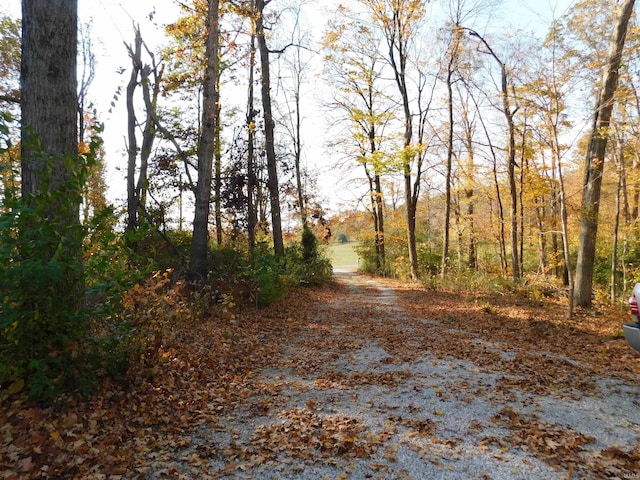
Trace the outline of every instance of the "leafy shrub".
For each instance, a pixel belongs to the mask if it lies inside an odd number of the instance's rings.
[[[269,305],[284,295],[288,290],[303,285],[316,285],[330,280],[332,276],[332,267],[331,262],[310,229],[305,229],[302,234],[300,243],[295,243],[288,245],[282,258],[275,256],[263,246],[258,248],[252,263],[247,269],[248,279],[254,286],[256,305],[261,306]]]
[[[211,267],[210,273],[210,277],[215,280],[222,280],[226,281],[230,278],[241,276],[248,266],[250,261],[246,251],[242,248],[236,247],[232,245],[223,245],[210,249],[209,254],[209,259]],[[260,251],[259,257],[268,253],[266,249]]]
[[[391,269],[394,277],[404,280],[408,280],[411,279],[411,268],[409,260],[407,256],[397,256],[390,262],[388,261],[392,259],[387,258],[387,260],[390,264],[392,268]]]
[[[308,263],[319,255],[318,248],[318,240],[309,227],[305,225],[302,231],[301,241],[302,251],[302,260],[306,263]]]
[[[375,239],[373,234],[366,233],[359,236],[359,245],[355,248],[360,260],[360,270],[364,272],[378,275],[398,277],[402,276],[402,267],[401,262],[397,263],[396,260],[406,252],[406,245],[396,237],[390,235],[386,235],[385,246],[385,265],[379,265],[379,261],[375,243]]]
[[[186,259],[189,255],[191,244],[191,232],[180,230],[169,230],[161,233],[154,229],[148,223],[144,222],[136,232],[126,232],[125,237],[127,245],[131,247],[136,259],[140,262],[137,266],[142,269],[153,270],[181,269],[186,266]]]
[[[91,393],[97,377],[103,374],[122,374],[127,369],[127,357],[123,353],[129,326],[119,315],[121,295],[146,273],[131,267],[131,253],[121,237],[114,233],[115,217],[111,208],[97,212],[89,225],[70,224],[56,212],[77,210],[89,170],[95,163],[95,152],[100,140],[94,137],[87,155],[63,160],[68,168],[67,180],[52,190],[49,183],[54,159],[50,159],[41,173],[40,191],[20,197],[16,188],[5,190],[0,218],[0,339],[0,383],[9,382],[14,393],[24,388],[32,399],[49,401],[62,392]]]
[[[282,276],[284,272],[281,264],[273,254],[269,254],[256,256],[253,263],[247,270],[249,280],[253,286],[253,293],[255,300],[257,306],[262,307],[267,306],[281,297],[285,292]]]
[[[362,235],[359,238],[358,246],[354,248],[360,260],[360,270],[367,273],[375,274],[379,273],[377,257],[374,240],[372,237]]]
[[[489,273],[471,270],[461,272],[450,271],[443,279],[440,275],[425,276],[421,280],[426,287],[432,289],[439,289],[477,294],[490,294],[507,292],[516,293],[516,286],[512,280],[504,278],[501,274]]]
[[[442,259],[442,254],[433,251],[429,245],[424,243],[419,243],[417,246],[417,250],[419,269],[421,273],[421,277],[427,277],[436,275],[440,272]]]
[[[301,283],[306,284],[320,284],[329,280],[332,276],[332,268],[331,261],[327,255],[326,250],[322,250],[320,244],[312,231],[306,225],[303,229],[301,241],[302,249],[302,263],[297,265],[304,268],[300,271],[298,268],[298,273]]]
[[[596,256],[594,264],[593,287],[594,298],[602,299],[602,300],[606,301],[610,298],[611,272],[611,257],[609,256],[599,248],[596,252]],[[621,272],[618,272],[617,279],[617,288],[619,292],[622,288],[622,277]],[[624,296],[627,296],[629,292],[622,292]]]
[[[4,197],[4,209],[0,216],[0,329],[0,381],[24,381],[31,397],[45,400],[55,397],[59,392],[77,389],[89,390],[91,373],[82,367],[88,314],[83,301],[83,292],[71,290],[82,284],[84,273],[82,258],[74,252],[80,251],[84,230],[80,225],[67,225],[62,217],[52,213],[52,206],[67,212],[79,204],[81,187],[86,175],[88,163],[79,162],[79,170],[70,170],[70,178],[55,190],[49,191],[47,180],[53,162],[49,161],[46,170],[39,174],[44,176],[40,191],[24,197],[17,197],[17,192],[6,189]]]
[[[88,234],[85,242],[84,261],[86,288],[86,304],[90,314],[87,342],[87,357],[86,362],[97,377],[105,376],[117,381],[124,380],[131,361],[135,357],[130,336],[133,330],[129,318],[123,314],[123,299],[134,286],[152,275],[155,264],[153,260],[143,257],[130,248],[127,236],[114,232],[115,217],[112,208],[108,208],[96,214],[88,228]]]

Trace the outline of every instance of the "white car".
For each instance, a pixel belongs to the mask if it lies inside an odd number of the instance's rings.
[[[629,300],[629,304],[631,309],[632,321],[624,324],[623,327],[626,340],[633,349],[640,352],[640,327],[638,303],[638,297],[640,297],[640,283],[637,283]]]

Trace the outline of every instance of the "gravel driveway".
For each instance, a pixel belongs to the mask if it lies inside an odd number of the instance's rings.
[[[254,373],[252,392],[213,431],[196,431],[200,452],[210,449],[208,471],[215,472],[214,478],[289,479],[482,479],[639,478],[640,432],[640,389],[637,383],[614,378],[596,378],[592,388],[573,388],[565,381],[539,389],[520,387],[536,385],[536,369],[526,374],[512,368],[524,355],[540,357],[540,368],[556,367],[559,379],[581,370],[575,361],[535,349],[535,345],[513,346],[474,337],[429,318],[413,318],[402,308],[393,289],[350,271],[336,272],[336,279],[342,286],[330,301],[315,309],[307,319],[297,321],[289,338],[297,339],[283,346],[281,358],[273,358],[270,368]],[[464,350],[465,343],[494,355],[496,362],[492,365],[477,363],[453,352]]]

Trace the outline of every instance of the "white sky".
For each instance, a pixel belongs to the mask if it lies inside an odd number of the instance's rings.
[[[86,22],[93,18],[94,52],[97,58],[96,78],[89,95],[96,103],[100,121],[105,124],[105,144],[109,169],[108,182],[112,199],[123,198],[125,180],[126,158],[124,151],[126,128],[126,113],[124,105],[124,93],[120,97],[116,109],[109,114],[110,104],[119,85],[124,90],[129,75],[130,61],[123,43],[132,43],[134,36],[132,26],[134,21],[140,25],[143,38],[149,47],[153,49],[163,43],[163,26],[173,21],[179,13],[179,8],[173,0],[79,0],[80,22]],[[492,18],[495,23],[489,27],[493,33],[510,33],[517,27],[527,30],[539,29],[544,32],[552,17],[560,17],[574,1],[570,0],[504,0],[502,5]],[[305,152],[310,164],[326,161],[321,152],[326,150],[323,146],[323,121],[312,114],[307,113],[307,131],[314,132],[308,142],[309,151]],[[325,197],[332,197],[341,180],[334,178],[337,173],[332,171],[319,179]],[[8,14],[14,17],[20,17],[20,0],[0,0],[0,14]],[[342,200],[352,199],[353,195],[347,192]],[[326,5],[328,0],[318,0],[318,5]],[[432,0],[431,5],[437,8],[438,0]],[[116,73],[123,67],[125,74]],[[152,21],[148,14],[155,12]],[[513,24],[509,29],[504,27],[508,24]],[[281,0],[273,0],[275,4]],[[342,0],[348,4],[350,0]]]

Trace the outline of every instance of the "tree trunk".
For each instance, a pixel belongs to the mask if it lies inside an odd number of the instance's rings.
[[[498,214],[499,232],[498,237],[501,271],[506,275],[507,270],[506,247],[504,210],[498,177],[496,153],[492,142],[490,133],[481,116],[480,119],[492,156],[492,173],[496,194],[496,199]],[[478,108],[477,103],[475,108]]]
[[[69,159],[78,159],[78,138],[77,58],[77,0],[22,0],[21,106],[21,182],[22,196],[27,200],[46,188],[53,194],[60,191],[73,176],[76,164]],[[62,240],[63,254],[69,258],[81,258],[82,235],[79,226],[80,191],[77,201],[54,195],[43,220],[55,225]],[[68,271],[60,285],[55,286],[57,295],[68,305],[76,305],[80,303],[81,276],[78,272]]]
[[[297,75],[295,79],[294,91],[295,109],[295,120],[293,136],[294,144],[294,150],[295,172],[298,201],[300,212],[302,230],[307,227],[307,216],[306,201],[304,187],[302,180],[302,173],[301,162],[302,158],[301,117],[301,84],[300,71],[297,71]]]
[[[374,177],[375,191],[375,200],[377,212],[378,224],[376,239],[378,246],[378,252],[380,260],[380,266],[383,273],[386,277],[387,272],[386,267],[385,241],[384,212],[384,207],[383,195],[381,185],[381,177],[377,172]]]
[[[637,221],[640,207],[640,181],[637,180],[637,174],[633,174],[633,178],[628,179],[632,182],[630,186],[626,185],[626,179],[625,182],[625,211],[627,215],[625,218],[627,223],[631,220]],[[640,95],[637,89],[631,81],[631,88],[634,99],[636,114],[636,116],[640,116]],[[634,173],[640,171],[640,156],[635,148],[633,153],[631,169]],[[629,199],[631,196],[631,202]]]
[[[468,252],[467,265],[469,269],[477,270],[478,266],[477,249],[477,242],[475,229],[474,212],[473,188],[465,190],[466,191],[467,205],[467,215],[469,223]]]
[[[493,161],[493,176],[496,194],[498,212],[499,232],[499,239],[501,263],[501,270],[506,274],[508,267],[507,258],[505,226],[505,220],[504,207],[499,183],[496,158],[494,156]]]
[[[163,73],[162,69],[158,70],[157,66],[154,62],[153,69],[147,66],[141,69],[141,81],[144,101],[147,111],[145,125],[143,130],[141,151],[140,152],[140,169],[135,194],[138,209],[144,210],[146,205],[146,199],[148,188],[148,165],[156,135],[156,127],[154,119],[156,117],[157,99],[160,92],[160,86]],[[153,71],[154,77],[153,89],[151,90],[149,74]]]
[[[128,232],[133,232],[138,229],[140,222],[140,213],[144,211],[148,186],[148,164],[156,134],[156,127],[155,123],[157,99],[160,91],[160,84],[163,74],[154,61],[152,66],[143,65],[141,54],[143,42],[139,31],[136,27],[134,46],[127,46],[132,63],[132,70],[126,92],[128,147],[127,176],[127,223],[126,228]],[[146,112],[146,117],[142,137],[142,144],[139,150],[136,133],[137,123],[134,106],[134,94],[139,82],[141,86]],[[138,153],[140,153],[140,162],[137,181],[136,176]],[[150,75],[153,71],[153,86],[151,86]],[[136,245],[131,245],[134,249]]]
[[[77,134],[77,116],[78,110],[76,86],[77,26],[77,0],[22,0],[23,55],[21,68],[22,184],[23,197],[37,193],[44,180],[43,174],[48,160],[54,159],[48,187],[53,191],[70,178],[72,172],[65,165],[64,156],[78,157]],[[71,224],[77,224],[79,220],[79,204],[71,210],[56,212],[53,205],[51,214]]]
[[[219,120],[216,115],[219,96],[217,89],[219,68],[219,0],[208,0],[207,17],[207,33],[205,49],[206,63],[204,78],[202,116],[200,139],[198,150],[198,176],[196,188],[194,217],[189,272],[192,278],[204,281],[207,277],[208,271],[207,258],[209,234],[209,220],[211,196],[213,160],[215,147],[215,133]]]
[[[466,168],[464,174],[464,191],[467,204],[467,218],[469,231],[468,240],[468,249],[467,266],[469,269],[476,270],[478,266],[477,261],[477,242],[475,228],[475,221],[474,217],[475,211],[474,190],[475,158],[474,153],[473,130],[468,118],[468,113],[466,107],[463,112],[465,127],[465,146],[467,151]]]
[[[416,205],[413,201],[410,170],[410,166],[407,162],[404,167],[405,201],[406,208],[407,234],[408,252],[410,267],[410,274],[412,279],[415,280],[419,279],[419,275],[416,242]]]
[[[254,108],[254,89],[253,85],[254,81],[255,57],[255,34],[251,34],[250,43],[249,75],[248,84],[247,117],[246,119],[248,134],[247,171],[247,223],[249,251],[252,255],[255,250],[256,241],[257,211],[255,199],[256,191],[255,152],[255,120],[256,112]]]
[[[519,210],[519,240],[518,238],[519,246],[519,269],[521,276],[524,271],[524,245],[525,223],[524,196],[524,188],[525,172],[528,171],[528,163],[526,160],[526,152],[525,154],[527,128],[526,117],[524,123],[522,130],[520,158],[520,167],[518,200]]]
[[[592,303],[592,289],[600,197],[606,147],[609,133],[608,131],[614,102],[614,97],[618,82],[618,74],[625,42],[628,24],[632,15],[635,0],[625,0],[621,8],[621,12],[616,25],[610,48],[608,65],[603,77],[602,88],[596,105],[592,132],[586,155],[585,172],[583,188],[580,229],[580,235],[576,274],[576,282],[574,295],[575,305],[582,307],[590,307]]]
[[[366,162],[363,162],[363,164],[369,185],[369,193],[371,205],[374,228],[374,242],[376,262],[376,270],[380,272],[381,266],[380,248],[378,235],[379,231],[379,222],[378,211],[376,203],[376,191],[374,177],[370,172]]]
[[[373,175],[370,175],[369,171],[365,163],[365,168],[369,179],[370,187],[371,200],[374,217],[375,239],[376,265],[379,272],[386,276],[386,270],[384,228],[384,220],[383,197],[379,167],[373,162]],[[369,153],[373,159],[378,149],[376,141],[377,141],[376,128],[374,109],[373,85],[369,85],[368,112],[369,120],[368,127]]]
[[[138,218],[138,199],[136,195],[136,179],[135,181],[138,150],[136,131],[137,124],[134,105],[134,96],[138,83],[139,74],[142,68],[141,55],[142,39],[139,30],[135,29],[135,37],[134,46],[128,48],[132,63],[132,69],[129,82],[126,91],[127,123],[128,144],[127,149],[128,155],[126,184],[127,182],[127,222],[126,227],[127,231],[132,232],[137,231],[139,225]]]
[[[637,180],[637,176],[640,171],[640,156],[637,151],[634,151],[633,163],[631,167],[634,174],[631,187],[630,217],[634,221],[638,219],[639,215],[640,207],[640,181]]]
[[[463,234],[464,228],[462,224],[462,211],[461,198],[460,191],[457,191],[453,201],[453,205],[452,207],[454,214],[455,222],[455,226],[457,241],[457,268],[458,272],[462,271],[463,263],[462,265],[463,255],[464,236]]]
[[[222,188],[222,154],[221,150],[222,146],[221,134],[222,126],[221,122],[217,120],[215,128],[215,141],[214,156],[215,160],[214,195],[214,203],[216,234],[216,242],[218,246],[222,246],[223,238],[222,211],[222,200],[221,196]],[[216,118],[220,120],[221,112],[221,106],[220,102],[216,102]],[[220,79],[218,74],[216,91],[220,93]]]
[[[464,126],[464,132],[463,141],[466,151],[466,159],[464,168],[462,181],[465,199],[467,203],[466,217],[469,231],[468,236],[468,247],[466,264],[469,269],[476,270],[478,266],[477,261],[477,244],[474,215],[475,213],[474,188],[475,180],[475,166],[474,143],[474,126],[469,116],[468,103],[462,102],[461,120]],[[458,87],[458,94],[462,98],[460,90]]]
[[[388,49],[388,58],[401,99],[404,117],[403,152],[402,168],[404,179],[404,193],[407,228],[407,244],[411,278],[416,281],[419,277],[419,270],[416,243],[416,214],[421,172],[417,171],[414,184],[411,180],[412,163],[416,155],[412,150],[413,134],[413,116],[411,112],[406,72],[408,56],[408,49],[412,39],[414,23],[417,19],[416,12],[420,10],[419,5],[401,1],[383,2],[379,4],[375,2],[368,2],[374,21],[378,22],[384,33]]]
[[[560,259],[559,236],[557,232],[561,229],[560,212],[559,206],[561,196],[555,182],[552,184],[550,213],[551,217],[551,228],[552,232],[551,236],[552,262],[554,274],[557,279],[562,279],[564,283],[566,267],[564,268]],[[554,170],[557,168],[555,165]],[[555,177],[551,179],[555,180]]]
[[[536,206],[535,205],[536,222],[538,230],[538,272],[546,277],[547,275],[547,258],[546,237],[545,224],[546,210],[544,206],[545,197],[536,197],[534,201]]]
[[[443,237],[443,246],[441,268],[441,277],[444,278],[450,265],[449,260],[450,227],[451,207],[451,178],[454,134],[453,115],[452,65],[453,63],[453,53],[449,62],[446,82],[448,95],[448,118],[449,122],[448,129],[448,137],[447,156],[445,168],[445,207]]]
[[[557,163],[559,187],[559,194],[560,214],[562,229],[562,240],[564,260],[564,266],[565,278],[568,289],[567,319],[573,319],[574,304],[573,297],[575,285],[574,286],[573,268],[571,262],[569,238],[569,232],[566,191],[563,174],[562,161],[560,154],[559,142],[556,135],[555,140],[556,150],[555,154]]]
[[[413,280],[419,279],[419,274],[416,241],[416,219],[417,201],[414,201],[413,189],[411,179],[411,159],[407,157],[410,155],[407,151],[403,167],[404,178],[407,231],[408,252],[410,267],[410,275]],[[409,148],[411,144],[412,135],[412,118],[409,107],[408,97],[408,93],[404,84],[404,76],[403,78],[401,91],[402,91],[405,116],[405,124],[404,145],[405,149]]]
[[[619,167],[618,172],[618,182],[616,196],[616,207],[614,221],[613,241],[612,250],[610,278],[610,299],[612,303],[615,302],[617,295],[617,276],[618,254],[619,232],[621,209],[621,195],[622,185],[621,170]]]
[[[383,196],[381,186],[381,179],[379,174],[375,173],[371,174],[367,164],[363,162],[364,169],[369,183],[370,198],[372,211],[372,216],[374,223],[374,243],[376,255],[376,269],[384,275],[386,274],[385,263],[384,226]],[[372,155],[376,150],[374,129],[370,131],[370,145]]]
[[[506,66],[498,57],[484,38],[472,29],[466,29],[471,35],[479,39],[487,49],[489,53],[496,61],[499,64],[501,73],[501,91],[503,112],[507,123],[508,130],[507,153],[507,168],[511,202],[511,244],[512,276],[514,281],[518,281],[521,277],[520,263],[518,252],[518,195],[515,174],[516,161],[515,160],[515,128],[513,119],[514,113],[511,109],[508,86],[508,79]],[[495,164],[494,166],[494,177],[495,175]]]
[[[271,105],[269,51],[266,42],[264,27],[264,16],[265,0],[256,0],[255,28],[260,55],[261,67],[261,84],[265,134],[265,143],[267,162],[269,201],[271,210],[272,230],[275,255],[280,256],[284,254],[284,246],[282,230],[277,163],[275,151],[274,130],[274,123]]]
[[[506,67],[501,61],[496,58],[500,64],[501,68],[501,74],[502,94],[504,114],[507,121],[508,131],[507,161],[508,163],[507,167],[510,191],[511,203],[511,208],[510,212],[511,218],[511,244],[512,276],[514,281],[518,281],[521,276],[519,256],[518,231],[518,195],[516,183],[515,172],[516,163],[515,158],[515,129],[513,119],[513,113],[510,106],[508,91],[508,85]]]
[[[615,302],[618,293],[617,288],[617,271],[619,260],[618,252],[620,240],[620,229],[621,217],[624,215],[626,226],[628,217],[628,209],[626,204],[625,157],[624,153],[625,139],[620,135],[616,135],[617,144],[616,148],[617,184],[614,224],[611,267],[610,276],[610,299],[612,303]]]

